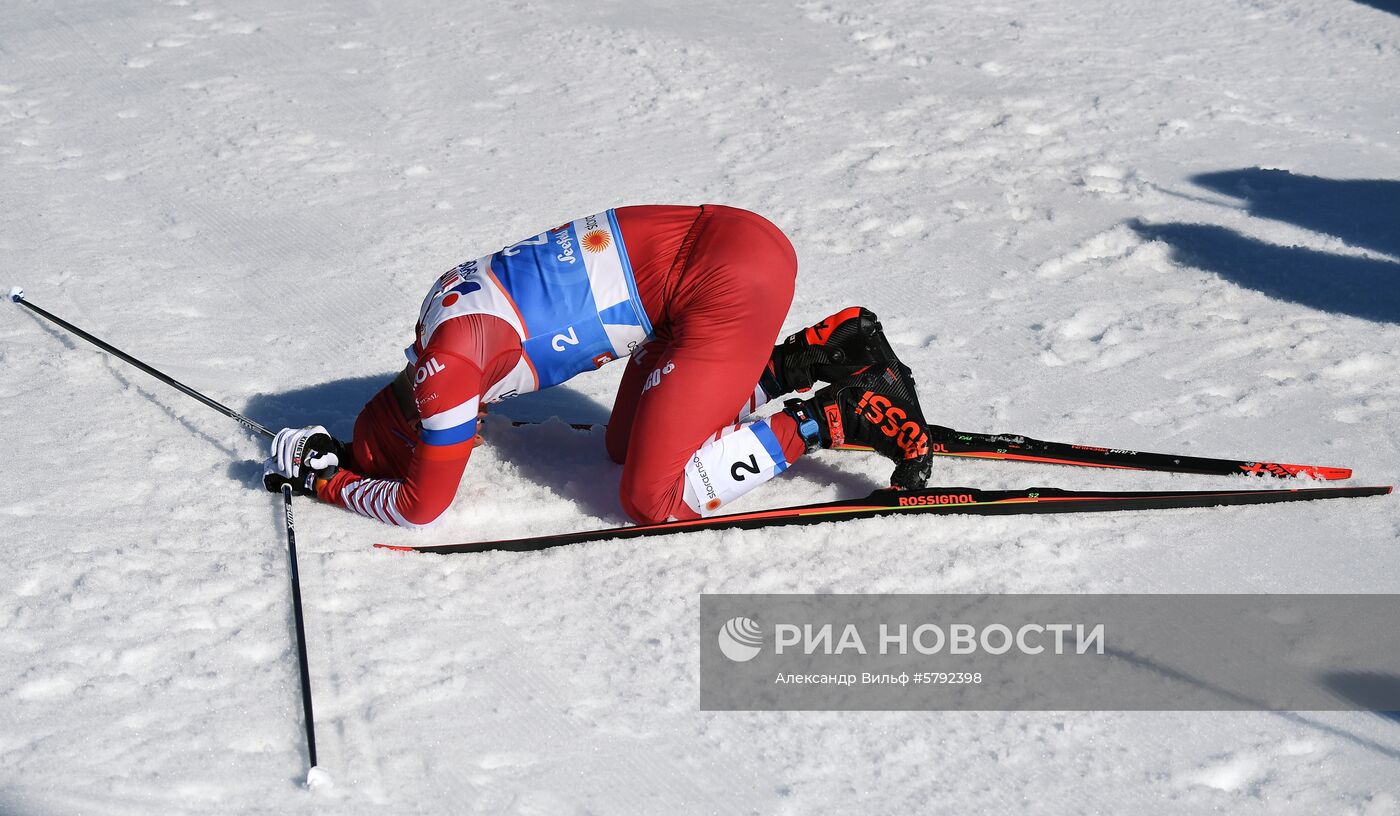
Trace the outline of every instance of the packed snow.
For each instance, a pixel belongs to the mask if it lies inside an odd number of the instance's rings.
[[[272,427],[318,421],[345,435],[361,403],[398,368],[423,291],[442,270],[570,218],[623,204],[718,202],[760,211],[790,234],[802,264],[788,331],[854,302],[873,308],[919,381],[930,420],[953,427],[1129,448],[1354,467],[1353,484],[1394,484],[1400,468],[1400,6],[1380,0],[1028,0],[995,4],[913,0],[497,2],[31,1],[0,3],[0,284]],[[447,518],[430,532],[392,530],[334,508],[297,501],[298,538],[320,765],[335,784],[304,788],[307,770],[279,498],[261,491],[259,437],[24,311],[0,309],[0,530],[0,813],[811,813],[818,812],[1384,814],[1400,813],[1400,722],[1372,713],[711,713],[697,709],[700,592],[1400,592],[1400,505],[1391,497],[1263,507],[1041,518],[906,518],[593,544],[538,553],[440,557],[386,554],[371,543],[446,543],[624,524],[601,435],[554,424],[489,427]],[[1134,489],[1270,485],[1231,479],[938,459],[933,484]],[[888,476],[888,464],[867,455],[817,454],[733,506],[740,510],[865,494]],[[620,365],[500,408],[517,419],[605,420]]]

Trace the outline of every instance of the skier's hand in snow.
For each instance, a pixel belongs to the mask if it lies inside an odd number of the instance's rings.
[[[284,484],[290,484],[296,495],[312,495],[315,491],[315,484],[318,479],[329,479],[338,469],[344,449],[343,445],[332,437],[322,425],[299,428],[285,428],[277,433],[271,444],[271,457],[264,462],[264,485],[270,492],[279,492]]]

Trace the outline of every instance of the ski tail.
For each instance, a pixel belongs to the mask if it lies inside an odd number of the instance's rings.
[[[983,490],[959,487],[939,487],[910,491],[878,490],[863,499],[841,500],[675,522],[566,533],[509,540],[421,546],[375,544],[379,549],[443,554],[493,551],[533,551],[571,544],[616,539],[638,538],[706,530],[749,529],[798,525],[890,515],[935,514],[1010,515],[1213,507],[1376,496],[1392,493],[1389,486],[1245,490],[1165,491],[1072,491],[1053,488],[1030,488],[1019,490]]]

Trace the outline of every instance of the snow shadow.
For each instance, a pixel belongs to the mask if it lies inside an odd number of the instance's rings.
[[[250,398],[241,410],[248,417],[275,431],[285,427],[302,427],[314,424],[324,425],[332,435],[340,439],[349,439],[353,431],[354,420],[365,402],[392,379],[397,371],[390,371],[383,374],[330,381],[284,392],[259,393]],[[227,471],[228,478],[237,483],[262,487],[262,461],[245,461],[233,457]],[[259,443],[266,457],[268,440],[259,438]]]
[[[1351,245],[1400,258],[1400,181],[1356,179],[1339,180],[1296,174],[1282,170],[1249,168],[1238,170],[1199,174],[1190,179],[1193,183],[1221,194],[1241,199],[1252,216],[1282,221],[1339,238]]]
[[[1392,674],[1372,672],[1329,672],[1322,675],[1322,681],[1335,695],[1355,703],[1358,707],[1371,710],[1381,716],[1400,723],[1400,711],[1383,710],[1386,706],[1394,704],[1397,687],[1400,687],[1400,678]]]
[[[606,451],[603,426],[612,409],[564,385],[527,394],[490,406],[483,437],[500,458],[511,463],[519,475],[532,483],[545,486],[559,497],[572,501],[591,515],[620,524],[631,522],[623,513],[618,499],[621,468],[610,459]],[[597,427],[588,431],[572,429],[568,423],[594,423]],[[532,426],[512,427],[510,421],[541,423]]]
[[[329,381],[288,391],[256,394],[248,401],[244,414],[275,431],[285,427],[301,427],[313,424],[323,425],[336,437],[343,440],[351,436],[355,418],[366,402],[393,379],[398,371],[388,371],[382,374]]]
[[[1400,0],[1354,0],[1359,3],[1392,14],[1400,15]]]
[[[552,419],[558,419],[566,423],[592,423],[601,425],[606,422],[611,412],[611,408],[565,386],[525,394],[491,406],[490,413],[498,413],[515,421],[542,422]]]
[[[1400,260],[1400,211],[1400,180],[1340,180],[1293,174],[1286,171],[1251,168],[1197,175],[1191,181],[1210,190],[1242,200],[1249,215],[1284,222],[1340,239],[1350,245],[1391,258],[1365,257],[1269,243],[1220,226],[1204,224],[1150,224],[1136,220],[1129,224],[1143,238],[1168,242],[1178,261],[1209,270],[1232,282],[1280,299],[1323,311],[1354,316],[1380,322],[1400,323]]]
[[[1215,693],[1223,701],[1219,710],[1256,710],[1346,741],[1396,761],[1400,761],[1400,748],[1385,744],[1335,725],[1307,716],[1303,712],[1284,710],[1270,710],[1264,702],[1215,685],[1186,672],[1125,650],[1110,648],[1105,651],[1114,657],[1153,673]],[[1349,697],[1364,707],[1366,699],[1375,699],[1379,692],[1375,677],[1392,684],[1399,679],[1392,675],[1363,674],[1348,672],[1336,672],[1319,676],[1319,682],[1340,696],[1347,697],[1347,688],[1365,697]],[[1391,712],[1376,712],[1384,716],[1390,717]],[[1367,678],[1359,681],[1352,679],[1358,676]]]

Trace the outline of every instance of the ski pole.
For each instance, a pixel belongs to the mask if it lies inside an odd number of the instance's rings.
[[[8,295],[12,301],[96,346],[221,413],[239,422],[249,429],[269,438],[276,436],[270,429],[197,391],[81,329],[26,300],[23,289],[15,286]]]
[[[317,767],[313,713],[296,548],[291,485],[283,484],[282,489],[285,523],[288,547],[293,606],[303,707],[310,767],[306,781],[308,787],[322,786],[330,782],[330,776]],[[221,413],[239,422],[248,428],[267,437],[275,436],[268,428],[195,390],[53,314],[25,300],[23,290],[15,286],[8,295],[12,301],[72,333]]]
[[[329,775],[317,767],[317,761],[312,700],[301,597],[292,502],[292,487],[288,484],[283,484],[281,490],[283,499],[286,533],[288,548],[295,629],[305,726],[308,750],[309,769],[305,784],[309,787],[316,787],[329,782]]]

